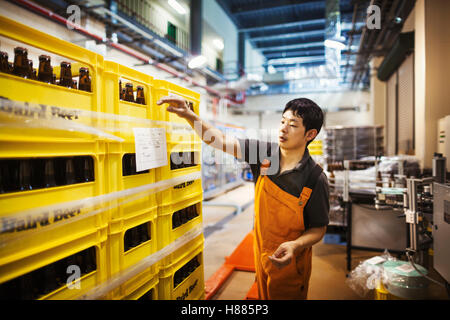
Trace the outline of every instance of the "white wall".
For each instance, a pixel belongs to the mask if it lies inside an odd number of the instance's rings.
[[[228,62],[236,62],[238,59],[238,54],[237,50],[238,38],[237,28],[218,4],[215,0],[203,0],[203,18],[210,28],[212,28],[224,41],[223,59],[225,67]]]
[[[262,66],[265,62],[265,58],[259,51],[254,49],[251,44],[249,40],[246,40],[245,45],[245,69],[246,73],[256,73],[261,74],[264,72],[264,68]]]

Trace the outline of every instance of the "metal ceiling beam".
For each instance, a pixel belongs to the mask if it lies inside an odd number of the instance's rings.
[[[298,64],[314,62],[325,62],[325,58],[322,54],[321,56],[314,56],[300,57],[284,58],[272,59],[268,59],[268,64],[293,64],[298,63]]]
[[[286,57],[292,57],[311,56],[324,55],[325,51],[323,50],[302,50],[300,51],[292,51],[288,52],[284,51],[272,53],[263,54],[266,58],[267,59],[279,58]]]
[[[230,11],[233,15],[237,15],[239,16],[256,14],[275,9],[290,9],[301,6],[307,6],[313,4],[318,4],[323,5],[323,1],[313,0],[280,0],[274,1],[272,0],[255,6],[255,4],[246,4],[244,1],[243,4],[235,7],[231,6]]]
[[[270,25],[263,25],[254,27],[246,28],[242,28],[237,31],[242,32],[263,31],[264,31],[276,29],[280,29],[284,28],[300,26],[300,27],[309,26],[313,25],[314,26],[320,25],[324,27],[325,25],[325,19],[320,18],[322,19],[316,19],[300,21],[290,22],[279,23]]]
[[[318,30],[300,32],[286,33],[268,36],[264,36],[254,37],[249,36],[249,40],[252,42],[259,42],[275,40],[285,39],[296,38],[312,36],[323,35],[324,33],[323,29]]]
[[[324,44],[321,40],[320,42],[316,42],[304,43],[289,45],[285,45],[279,46],[281,45],[272,46],[268,46],[259,48],[255,48],[255,49],[266,52],[273,51],[277,51],[293,49],[298,49],[316,47],[322,47],[325,45]]]

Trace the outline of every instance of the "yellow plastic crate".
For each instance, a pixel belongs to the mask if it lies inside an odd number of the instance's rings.
[[[202,212],[202,207],[203,193],[199,192],[190,197],[168,205],[158,207],[157,229],[158,243],[158,250],[159,250],[170,244],[175,240],[202,223],[203,219]],[[198,216],[175,228],[173,228],[173,215],[176,211],[195,205],[197,210]],[[177,254],[171,254],[162,260],[163,264],[172,262],[176,258]]]
[[[126,218],[120,219],[115,219],[111,220],[109,228],[108,247],[109,274],[112,276],[116,275],[118,272],[123,271],[132,266],[151,254],[157,251],[157,206],[150,209],[145,208],[132,214],[128,214]],[[149,268],[149,273],[157,273],[158,265],[156,264]],[[142,240],[141,235],[147,230],[147,237]],[[135,241],[134,246],[129,243]]]
[[[156,113],[157,120],[168,122],[172,124],[172,131],[167,133],[166,137],[168,142],[201,142],[200,138],[194,131],[189,129],[188,134],[182,127],[178,128],[175,124],[180,124],[184,126],[189,126],[187,121],[173,113],[168,112],[167,109],[168,104],[157,105],[156,102],[163,97],[172,95],[176,95],[181,97],[192,103],[192,110],[199,116],[200,94],[196,92],[175,84],[168,81],[155,79],[153,83],[153,87],[154,91],[153,95],[154,99],[154,109]]]
[[[21,111],[17,109],[6,106],[2,109],[8,114],[20,115],[26,118],[34,119],[37,123],[41,119],[51,120],[61,118],[69,120],[96,128],[102,128],[104,123],[95,117],[80,115],[79,110],[98,112],[103,112],[102,108],[101,93],[102,88],[99,84],[101,83],[103,74],[103,56],[81,47],[57,38],[4,17],[0,15],[0,35],[18,43],[25,48],[30,47],[44,54],[48,53],[58,55],[67,60],[74,62],[74,66],[83,66],[88,68],[91,79],[91,92],[68,88],[35,80],[28,79],[5,73],[0,73],[0,96],[15,101],[39,104]],[[14,128],[10,126],[2,129],[0,140],[28,140],[32,134],[34,140],[38,137],[52,139],[56,136],[70,138],[98,139],[98,136],[87,133],[80,133],[80,129],[72,132],[51,130],[44,128]]]
[[[4,294],[10,294],[9,298],[15,299],[13,295],[17,296],[17,299],[25,298],[29,299],[50,300],[54,299],[59,300],[75,299],[107,280],[106,249],[107,228],[105,227],[96,230],[62,245],[51,247],[40,253],[27,256],[8,264],[2,264],[0,267],[0,291]],[[87,249],[89,248],[95,248],[96,268],[83,273],[86,260],[67,260],[68,257]],[[67,268],[71,265],[79,266],[81,275],[78,288],[69,288],[68,283],[75,279],[76,275],[73,270]],[[56,273],[51,273],[51,271],[58,272],[61,282],[49,292],[42,294],[38,294],[47,290],[42,291],[43,287],[47,286],[54,278]],[[55,263],[58,262],[58,266],[52,269],[45,271],[48,265]],[[32,293],[33,297],[28,296]]]
[[[146,270],[121,286],[119,290],[115,290],[108,296],[108,300],[158,300],[158,290],[159,276],[158,271],[155,273],[149,271],[151,270]]]
[[[98,230],[106,227],[109,219],[107,211],[103,209],[105,204],[97,197],[104,194],[104,174],[105,148],[104,144],[97,142],[73,144],[68,146],[57,141],[42,143],[26,143],[0,142],[0,159],[45,158],[51,158],[71,156],[88,156],[92,158],[94,166],[94,181],[52,187],[25,191],[12,192],[0,194],[0,244],[0,268],[11,271],[1,274],[0,280],[4,277],[11,277],[22,271],[22,267],[9,268],[18,261],[41,255],[50,250],[63,247],[69,243],[96,234]],[[72,203],[71,202],[87,198],[94,200],[92,201]],[[29,268],[25,264],[23,268]]]
[[[178,143],[173,143],[167,142],[167,158],[168,162],[167,165],[157,168],[156,169],[156,181],[160,181],[182,176],[191,173],[201,171],[201,154],[202,146],[201,142],[197,143],[182,142]],[[191,159],[195,165],[188,167],[176,169],[171,167],[171,154],[174,153],[174,161],[180,162],[182,158],[177,158],[177,155],[181,152],[185,153],[194,152],[194,159]]]
[[[173,203],[181,200],[190,198],[197,195],[203,191],[202,186],[202,179],[196,179],[198,180],[187,181],[159,192],[156,194],[157,202],[160,207],[166,207]]]
[[[157,169],[150,169],[146,172],[142,172],[138,174],[124,175],[124,158],[126,162],[127,160],[124,155],[135,154],[135,147],[134,143],[108,143],[108,152],[106,158],[106,166],[105,185],[108,193],[125,190],[138,187],[156,182],[156,175]],[[112,210],[111,219],[124,218],[129,214],[133,214],[144,209],[148,209],[149,210],[157,205],[156,194],[154,193],[147,194],[143,192],[129,197],[122,197],[115,200],[116,204],[115,204],[120,210]],[[133,196],[137,200],[132,200]]]
[[[107,121],[107,127],[115,130],[111,133],[124,139],[126,143],[130,142],[134,143],[133,127],[148,127],[149,123],[144,121],[140,122],[140,120],[154,120],[156,116],[153,110],[153,98],[152,94],[153,80],[151,76],[111,61],[104,61],[103,91],[103,104],[107,113],[124,117],[122,118],[118,117],[116,121]],[[137,86],[142,86],[144,90],[145,101],[145,105],[126,101],[119,99],[119,81],[122,81],[122,88],[125,88],[126,83],[132,83],[134,92],[136,92]],[[127,121],[127,117],[132,117]]]
[[[205,299],[204,269],[203,250],[203,235],[201,235],[176,251],[177,255],[177,259],[161,268],[159,274],[159,281],[158,288],[160,300],[201,300]],[[182,269],[192,258],[197,258],[198,263],[199,265],[191,272],[178,284],[174,284],[174,277],[176,277],[176,272]]]

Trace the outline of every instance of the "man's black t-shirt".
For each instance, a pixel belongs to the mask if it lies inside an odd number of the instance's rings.
[[[258,140],[248,139],[239,139],[243,160],[249,164],[254,178],[255,184],[260,174],[260,168],[261,162],[266,159],[272,162],[266,174],[268,178],[284,191],[296,197],[299,197],[302,189],[316,163],[311,157],[307,148],[302,159],[295,168],[285,171],[280,174],[280,157],[279,146],[277,143],[263,142]],[[322,172],[315,185],[304,211],[304,219],[305,229],[317,227],[327,226],[329,222],[329,211],[330,207],[329,200],[329,190],[327,176]]]

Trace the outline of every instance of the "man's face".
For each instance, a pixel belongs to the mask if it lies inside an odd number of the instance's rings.
[[[279,144],[281,148],[288,149],[296,149],[303,148],[307,142],[313,139],[318,132],[314,129],[310,129],[305,135],[305,128],[303,124],[303,119],[293,114],[292,110],[287,110],[282,116],[281,123],[279,129]]]

